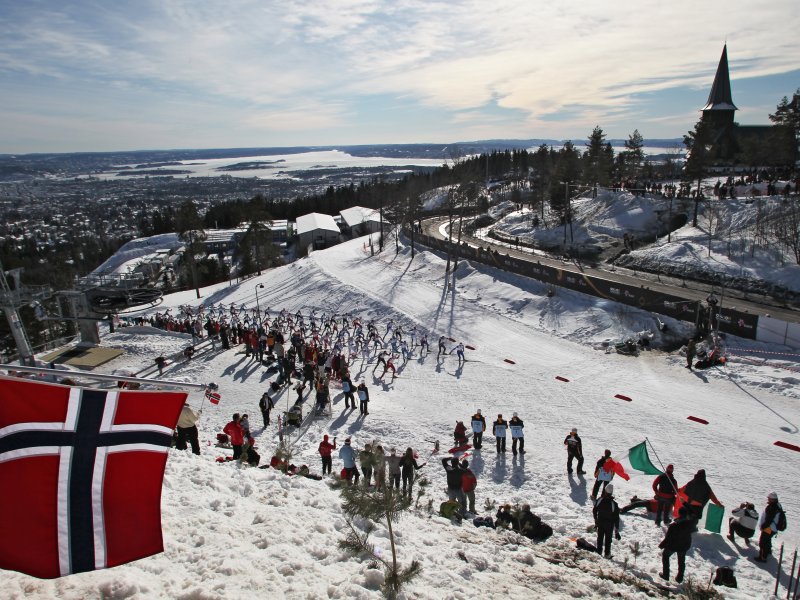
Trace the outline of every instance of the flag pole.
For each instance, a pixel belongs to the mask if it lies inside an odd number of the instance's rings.
[[[110,382],[142,383],[155,385],[161,387],[169,387],[199,390],[204,390],[210,387],[214,387],[216,384],[196,384],[174,381],[170,381],[158,380],[117,375],[91,373],[83,371],[75,371],[38,367],[4,364],[0,364],[0,370],[8,371],[10,375],[14,372],[44,375],[56,375],[65,377],[85,379],[86,378]]]
[[[663,464],[649,439],[650,438],[645,437],[645,440],[652,450],[659,464],[662,468],[662,472],[666,474],[666,469]],[[677,498],[678,491],[675,485],[670,477],[667,478],[674,490]]]

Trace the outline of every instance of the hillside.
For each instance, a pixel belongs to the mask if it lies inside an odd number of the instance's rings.
[[[343,409],[342,393],[334,389],[332,417],[308,417],[291,436],[295,462],[319,470],[318,444],[323,434],[351,439],[358,448],[377,439],[386,448],[415,448],[427,466],[420,471],[431,483],[420,507],[396,524],[400,561],[420,560],[424,571],[408,588],[407,599],[484,598],[644,598],[659,580],[661,529],[637,510],[623,517],[622,542],[615,542],[612,561],[574,551],[570,538],[585,536],[592,519],[589,495],[594,478],[567,477],[563,439],[573,426],[582,435],[589,472],[606,447],[619,459],[647,436],[664,464],[673,463],[681,486],[699,469],[706,469],[714,491],[727,508],[749,499],[762,509],[768,492],[776,491],[789,515],[789,529],[775,540],[793,550],[800,538],[794,516],[800,514],[800,469],[794,453],[772,445],[776,440],[797,443],[800,395],[795,350],[774,347],[770,360],[752,360],[761,345],[730,338],[725,343],[737,349],[725,367],[688,372],[681,355],[652,350],[633,357],[604,352],[602,343],[655,327],[651,314],[559,289],[553,297],[539,283],[467,262],[460,263],[454,287],[444,288],[444,259],[428,251],[411,260],[407,247],[370,257],[363,240],[348,242],[234,286],[225,283],[202,291],[204,304],[255,307],[256,285],[261,309],[354,314],[377,321],[383,334],[388,319],[429,332],[432,346],[441,334],[473,346],[461,367],[455,357],[413,356],[392,383],[372,379],[373,366],[356,359],[350,368],[355,381],[365,380],[371,395],[370,414],[365,419]],[[0,587],[3,598],[175,598],[193,600],[253,598],[380,598],[369,562],[350,559],[337,548],[345,527],[337,495],[323,482],[285,476],[277,472],[214,462],[224,451],[209,445],[233,412],[247,412],[265,462],[277,446],[275,424],[262,431],[257,402],[274,375],[244,356],[240,346],[227,352],[216,350],[166,368],[164,379],[219,383],[222,401],[218,406],[203,404],[201,394],[191,393],[189,403],[202,408],[200,457],[172,450],[162,497],[165,553],[110,570],[45,582],[5,571]],[[425,510],[428,497],[435,507],[444,499],[445,473],[432,451],[434,439],[447,449],[456,420],[466,421],[478,407],[488,419],[517,412],[525,422],[527,455],[496,455],[491,437],[470,459],[478,479],[477,504],[483,510],[484,502],[528,503],[557,533],[544,544],[536,545],[515,534],[453,524]],[[701,529],[687,558],[687,574],[704,582],[718,565],[734,565],[740,589],[724,591],[728,599],[766,597],[774,584],[775,559],[765,567],[750,560],[754,553]],[[102,367],[105,372],[149,368],[157,354],[179,352],[189,340],[150,328],[122,328],[105,336],[102,344],[125,349],[126,354]],[[616,496],[623,505],[635,494],[649,498],[652,477],[632,472],[630,482],[615,480]],[[193,291],[170,295],[158,310],[177,312],[182,304],[196,305]],[[666,335],[684,339],[690,333],[685,324],[669,320]],[[385,529],[379,524],[374,536],[378,552],[388,552]],[[614,583],[626,571],[637,583]],[[288,392],[278,395],[278,408],[288,406]],[[708,425],[693,423],[687,416],[706,418]],[[665,340],[654,330],[656,348]],[[631,547],[638,543],[642,553],[636,558]],[[342,466],[334,457],[334,473]]]

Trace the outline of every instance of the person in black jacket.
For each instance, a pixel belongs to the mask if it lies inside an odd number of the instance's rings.
[[[408,447],[400,462],[403,490],[403,494],[411,497],[415,472],[421,468],[426,464],[418,464],[415,458],[413,449]]]
[[[473,446],[476,450],[482,448],[482,435],[486,428],[486,423],[485,419],[482,415],[479,408],[471,418],[471,425],[473,433]]]
[[[452,501],[458,501],[463,507],[464,503],[464,495],[462,489],[462,477],[463,473],[457,457],[443,458],[442,463],[447,475],[448,498]]]
[[[573,473],[572,464],[574,459],[577,459],[577,470],[578,474],[585,474],[583,467],[584,458],[583,455],[581,438],[578,435],[577,428],[573,428],[568,436],[565,438],[564,443],[568,452],[567,467],[568,473]]]
[[[708,483],[707,483],[705,470],[701,469],[696,474],[692,480],[682,487],[679,491],[684,492],[687,498],[685,503],[689,510],[689,515],[697,521],[701,518],[704,508],[709,500],[721,507],[723,506],[716,496]]]
[[[662,517],[665,524],[669,525],[671,521],[671,515],[677,491],[677,483],[673,475],[674,466],[670,463],[666,468],[666,472],[662,473],[653,481],[652,488],[657,500],[656,525],[660,525],[662,521]]]
[[[596,545],[598,554],[604,550],[604,554],[605,558],[611,558],[612,532],[619,541],[620,537],[619,531],[620,517],[619,507],[613,497],[613,484],[608,484],[604,489],[601,496],[595,503],[593,510],[593,515],[597,531],[597,541]]]
[[[259,401],[259,406],[263,419],[265,429],[270,423],[270,412],[274,407],[274,403],[268,392],[264,392],[262,396]]]
[[[778,528],[779,514],[784,511],[778,501],[778,496],[776,492],[771,492],[767,498],[768,503],[763,512],[758,523],[758,526],[761,532],[759,540],[759,552],[755,560],[758,562],[766,562],[772,551],[772,537],[778,533]]]
[[[678,572],[675,580],[679,583],[683,582],[685,567],[685,556],[691,545],[691,535],[695,528],[695,522],[686,507],[682,506],[679,511],[679,518],[674,521],[668,528],[665,536],[659,546],[662,550],[662,572],[659,574],[662,579],[669,580],[670,576],[670,558],[673,554],[677,554],[678,568]]]

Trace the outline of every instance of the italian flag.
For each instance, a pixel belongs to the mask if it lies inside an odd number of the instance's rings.
[[[627,456],[618,462],[614,461],[612,467],[616,473],[626,480],[631,479],[626,470],[637,471],[647,475],[658,475],[663,472],[653,464],[649,456],[647,446],[647,442],[644,441],[629,449]],[[603,468],[607,471],[606,466],[611,461],[607,461]]]

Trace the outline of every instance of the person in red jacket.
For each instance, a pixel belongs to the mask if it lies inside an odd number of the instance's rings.
[[[233,450],[233,459],[236,460],[241,456],[244,439],[244,432],[240,422],[240,413],[234,413],[232,420],[223,428],[223,432],[229,436]]]
[[[454,436],[455,446],[459,447],[463,446],[467,444],[468,440],[466,433],[466,427],[462,421],[457,421],[454,431]]]
[[[656,525],[661,525],[662,519],[665,524],[669,525],[671,521],[671,515],[677,492],[677,483],[673,475],[673,465],[669,464],[666,468],[666,472],[661,474],[653,481],[652,488],[658,503],[656,514]]]
[[[468,512],[475,514],[475,490],[477,483],[476,477],[469,467],[468,461],[463,460],[461,464],[462,476],[462,489],[463,493],[462,498],[462,510],[466,510],[468,501]]]
[[[332,445],[329,441],[329,435],[324,435],[322,443],[320,442],[318,450],[322,460],[322,474],[331,474],[332,470],[332,459],[331,454],[333,449],[336,449],[336,440],[335,436]]]

